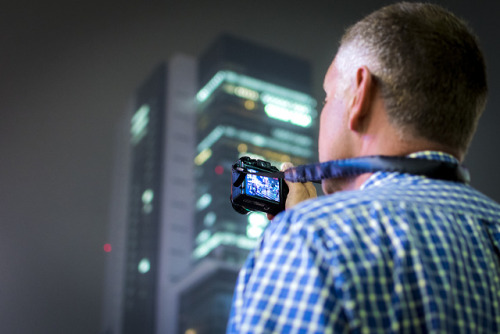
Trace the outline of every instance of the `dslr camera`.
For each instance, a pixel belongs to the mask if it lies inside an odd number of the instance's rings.
[[[242,156],[232,167],[232,183],[230,199],[233,207],[238,213],[247,214],[252,211],[259,211],[275,215],[284,210],[285,210],[285,203],[288,192],[288,188],[285,181],[279,178],[265,176],[266,173],[274,173],[279,171],[278,167],[273,166],[268,162],[263,160],[253,159],[247,156]],[[258,173],[259,175],[253,174]]]

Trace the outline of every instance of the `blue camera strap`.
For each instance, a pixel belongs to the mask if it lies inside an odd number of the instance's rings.
[[[391,156],[367,156],[362,157],[309,164],[290,168],[282,172],[260,173],[262,172],[252,172],[245,170],[239,170],[246,174],[252,174],[284,179],[293,182],[314,182],[319,183],[322,179],[343,178],[354,177],[365,173],[384,172],[395,172],[426,176],[430,178],[457,182],[470,183],[470,175],[468,170],[464,167],[455,163],[425,159]]]

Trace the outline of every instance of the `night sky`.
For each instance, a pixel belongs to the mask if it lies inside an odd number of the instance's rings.
[[[388,1],[321,1],[317,0],[287,1],[115,1],[40,1],[6,0],[0,8],[0,264],[0,333],[99,333],[100,326],[105,253],[103,247],[107,240],[115,130],[135,89],[159,63],[177,53],[198,56],[220,32],[228,32],[309,60],[313,67],[314,96],[321,101],[324,96],[321,88],[324,73],[333,57],[344,28]],[[450,1],[437,1],[468,21],[479,36],[487,60],[490,89],[489,102],[466,162],[472,173],[472,184],[500,202],[499,114],[500,102],[500,30],[498,1]]]

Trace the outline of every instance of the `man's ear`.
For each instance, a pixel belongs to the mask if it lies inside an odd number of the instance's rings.
[[[374,95],[374,81],[371,73],[366,66],[362,66],[357,69],[354,83],[352,88],[350,106],[350,110],[348,124],[350,130],[358,132],[363,132],[367,125],[366,123],[369,118],[372,107]]]

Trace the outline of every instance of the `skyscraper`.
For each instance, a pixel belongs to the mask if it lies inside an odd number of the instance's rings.
[[[195,260],[212,257],[231,263],[241,264],[265,225],[264,214],[239,215],[232,210],[228,200],[231,165],[241,156],[246,155],[260,158],[278,165],[285,161],[301,164],[314,160],[316,151],[314,120],[316,116],[316,102],[309,94],[309,67],[308,62],[226,35],[218,39],[200,59],[199,68],[200,89],[197,94],[198,107],[196,128],[197,140],[195,163],[197,201],[196,206],[195,232],[196,247],[192,255]]]
[[[197,140],[195,163],[196,197],[194,235],[195,245],[192,255],[193,260],[201,267],[212,268],[190,276],[198,276],[191,285],[180,288],[180,334],[192,329],[192,333],[221,333],[225,327],[237,272],[249,252],[254,246],[268,222],[265,214],[256,212],[246,216],[236,213],[229,202],[231,167],[240,156],[247,156],[266,160],[279,167],[282,162],[290,161],[297,165],[316,161],[316,130],[315,126],[316,102],[310,95],[310,68],[306,61],[224,34],[200,58],[198,69],[199,90],[196,96],[198,106],[196,126]]]
[[[109,236],[110,242],[106,247],[108,258],[103,314],[103,333],[118,334],[137,333],[148,334],[172,332],[169,326],[175,322],[177,311],[173,284],[179,280],[189,267],[192,245],[193,207],[193,163],[195,104],[196,62],[194,58],[180,55],[157,67],[144,83],[138,88],[131,102],[131,112],[126,114],[126,121],[118,129],[117,154]]]
[[[269,161],[278,167],[281,162],[290,161],[297,165],[316,161],[316,102],[310,95],[310,70],[307,61],[227,35],[218,38],[197,61],[193,57],[178,56],[156,68],[137,90],[118,139],[109,244],[105,248],[108,253],[107,277],[104,300],[103,334],[153,333],[210,334],[224,333],[237,273],[248,253],[254,246],[268,222],[264,214],[255,212],[245,216],[234,212],[229,201],[231,165],[244,155]]]

